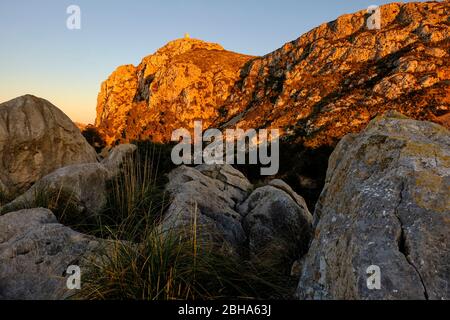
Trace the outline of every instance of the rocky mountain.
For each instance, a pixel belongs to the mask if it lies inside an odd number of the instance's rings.
[[[191,39],[176,40],[144,59],[138,67],[130,65],[119,67],[102,85],[98,98],[96,126],[102,131],[108,142],[148,139],[159,142],[169,141],[173,128],[192,128],[194,119],[204,119],[204,126],[253,128],[270,127],[281,129],[285,136],[308,147],[315,148],[326,145],[334,146],[345,134],[360,131],[371,119],[387,110],[396,110],[416,119],[433,121],[449,127],[450,85],[449,47],[450,43],[450,2],[398,3],[381,6],[381,30],[368,30],[366,23],[369,15],[366,10],[342,16],[336,20],[322,25],[264,57],[252,57],[225,51],[218,45]]]
[[[51,300],[66,299],[74,294],[65,286],[67,280],[65,276],[68,266],[74,263],[82,264],[84,260],[89,260],[89,256],[94,256],[94,252],[98,252],[105,245],[105,241],[81,234],[59,223],[53,213],[47,209],[37,208],[9,213],[0,217],[0,300]]]
[[[192,128],[194,119],[203,119],[206,126],[211,125],[218,115],[218,106],[223,105],[227,99],[234,84],[239,78],[239,71],[252,57],[227,51],[217,44],[208,43],[194,39],[186,38],[173,41],[169,43],[154,54],[144,58],[139,66],[128,65],[119,67],[102,85],[98,98],[96,125],[104,135],[108,145],[116,141],[135,140],[152,140],[158,142],[168,141],[173,130],[181,127]]]

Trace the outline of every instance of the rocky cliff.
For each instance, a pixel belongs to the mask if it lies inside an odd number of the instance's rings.
[[[449,22],[450,2],[430,2],[426,3],[390,4],[381,7],[381,30],[368,30],[366,22],[369,15],[366,10],[340,17],[336,20],[322,25],[264,57],[251,57],[226,51],[218,45],[190,39],[176,40],[144,59],[137,68],[131,65],[119,67],[102,85],[98,100],[96,125],[102,130],[110,144],[118,140],[149,139],[160,142],[168,141],[173,128],[185,127],[191,128],[193,119],[204,119],[204,126],[253,128],[270,127],[282,129],[284,135],[311,148],[327,145],[333,146],[347,133],[360,131],[371,119],[387,110],[396,110],[416,119],[433,121],[449,127],[450,85],[449,42],[450,28]]]
[[[194,119],[203,119],[205,127],[211,125],[218,116],[218,108],[225,103],[235,82],[239,80],[239,71],[252,57],[227,51],[217,44],[208,43],[200,40],[186,38],[173,41],[169,43],[154,54],[144,58],[139,66],[128,65],[119,67],[102,85],[98,98],[96,126],[104,133],[107,143],[111,144],[119,140],[152,140],[158,142],[164,142],[169,140],[173,130],[181,127],[192,128]]]

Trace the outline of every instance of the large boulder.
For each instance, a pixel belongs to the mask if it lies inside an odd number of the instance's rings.
[[[306,250],[310,240],[312,232],[312,216],[309,211],[304,200],[298,195],[286,184],[280,180],[273,180],[269,185],[258,188],[238,207],[238,211],[243,217],[243,227],[247,234],[249,254],[251,258],[270,258],[275,265],[286,265],[289,270],[290,265],[297,255],[302,255]]]
[[[225,243],[227,247],[233,251],[237,251],[244,243],[246,238],[241,223],[241,216],[236,210],[237,205],[245,199],[252,186],[248,180],[238,171],[228,165],[222,166],[200,166],[196,168],[181,166],[169,173],[169,182],[166,188],[173,198],[172,202],[165,214],[162,224],[165,229],[182,228],[192,228],[193,224],[197,226],[199,234],[202,238]]]
[[[368,16],[366,7],[357,12],[343,15],[332,21],[324,23],[272,52],[259,57],[252,57],[223,50],[221,46],[193,39],[181,39],[173,41],[146,58],[136,67],[129,65],[119,67],[102,85],[98,97],[96,126],[105,133],[108,144],[113,144],[115,140],[129,141],[147,138],[160,142],[169,142],[173,130],[179,128],[192,129],[194,119],[202,119],[206,128],[280,128],[282,134],[308,147],[335,146],[344,135],[361,131],[373,117],[389,110],[397,110],[419,120],[428,120],[450,126],[448,83],[450,79],[450,28],[448,21],[450,1],[428,1],[386,4],[379,7],[382,17],[380,30],[372,30],[367,27]]]
[[[0,300],[9,299],[31,300],[40,299],[64,299],[73,295],[77,290],[68,290],[66,272],[68,267],[72,265],[79,265],[83,274],[83,266],[103,250],[104,241],[87,236],[74,231],[58,223],[52,212],[46,209],[32,209],[9,213],[0,217]]]
[[[297,292],[300,299],[450,299],[450,135],[448,130],[436,124],[417,121],[392,113],[373,120],[360,135],[348,135],[340,142],[330,158],[326,184],[315,210],[315,235],[307,255],[303,260],[303,268]],[[378,288],[376,278],[379,274],[381,282]]]
[[[95,150],[89,145],[76,126],[63,112],[46,100],[29,95],[25,95],[4,103],[0,104],[0,193],[6,194],[10,198],[25,191],[36,181],[57,169],[68,165],[94,162],[98,161]]]
[[[169,182],[165,189],[172,195],[172,201],[163,218],[162,225],[164,229],[183,229],[189,232],[196,226],[198,238],[221,245],[231,253],[250,258],[255,263],[269,263],[277,267],[286,267],[284,271],[289,271],[294,260],[305,251],[310,240],[312,232],[312,217],[303,198],[296,194],[287,184],[280,180],[273,180],[268,185],[255,189],[243,174],[229,165],[201,165],[194,168],[181,166],[169,173]]]
[[[132,155],[136,151],[137,146],[130,144],[116,146],[112,148],[105,159],[100,163],[91,163],[72,165],[58,169],[44,177],[34,184],[30,189],[1,208],[0,212],[10,212],[19,209],[36,207],[37,199],[40,195],[44,193],[47,199],[52,199],[51,194],[63,201],[69,202],[75,206],[75,211],[88,216],[92,216],[99,213],[104,208],[107,203],[107,182],[120,174],[122,166]]]
[[[132,155],[136,152],[137,146],[133,144],[122,144],[115,147],[108,151],[105,158],[101,162],[104,167],[110,171],[112,178],[120,173],[121,165],[127,161],[131,159]]]
[[[226,101],[235,82],[239,80],[240,69],[253,57],[224,50],[220,45],[195,39],[185,38],[173,41],[161,48],[155,53],[144,58],[138,66],[128,65],[120,66],[102,83],[100,92],[98,96],[96,125],[104,135],[107,144],[111,145],[118,141],[123,142],[137,140],[150,139],[155,142],[169,142],[173,130],[183,127],[193,129],[193,119],[203,119],[205,126],[209,126],[215,118],[220,115],[219,107]]]
[[[88,163],[68,166],[59,169],[42,178],[23,194],[8,204],[1,208],[1,212],[8,212],[14,210],[25,208],[34,208],[37,202],[39,202],[37,198],[42,194],[46,195],[46,198],[51,199],[51,194],[56,196],[61,195],[60,199],[75,204],[77,212],[90,216],[94,215],[102,210],[106,204],[107,198],[107,191],[106,184],[112,175],[101,163]]]

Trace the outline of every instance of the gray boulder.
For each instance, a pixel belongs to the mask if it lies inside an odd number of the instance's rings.
[[[411,120],[400,115],[391,113],[373,120],[364,131],[357,135],[348,135],[340,142],[330,158],[325,186],[315,210],[315,235],[307,255],[302,261],[302,270],[297,292],[299,299],[450,299],[450,136],[448,130],[436,124]],[[373,286],[377,275],[370,270],[371,265],[379,267],[381,287]]]
[[[196,168],[181,166],[169,173],[169,182],[165,189],[174,197],[165,214],[162,225],[166,229],[177,229],[181,228],[190,230],[194,224],[197,228],[200,237],[222,243],[232,250],[237,250],[244,242],[246,237],[241,224],[241,216],[236,210],[237,205],[246,197],[252,186],[248,180],[238,171],[228,165],[222,166],[200,166]]]
[[[238,207],[238,211],[243,217],[243,226],[248,238],[248,246],[250,257],[266,260],[266,258],[270,259],[273,264],[280,266],[285,265],[289,271],[293,260],[304,253],[309,243],[312,231],[312,216],[308,210],[303,199],[298,195],[286,184],[280,180],[274,180],[268,185],[257,189]]]
[[[44,177],[35,184],[26,192],[2,208],[1,212],[8,212],[22,208],[32,208],[36,206],[36,198],[41,193],[45,193],[48,195],[57,195],[62,194],[65,201],[69,201],[77,206],[77,213],[88,215],[94,215],[100,211],[105,205],[107,200],[107,195],[106,184],[111,175],[110,171],[105,168],[101,163],[89,163],[69,166],[61,168]]]
[[[0,212],[6,212],[15,211],[18,209],[35,207],[35,199],[37,195],[42,192],[58,195],[62,192],[77,208],[77,212],[92,216],[101,211],[104,207],[107,201],[107,181],[113,178],[119,174],[122,163],[130,156],[134,153],[137,148],[135,145],[128,144],[117,146],[110,151],[109,156],[100,163],[92,163],[73,165],[60,168],[39,180],[26,192],[8,204],[1,208]]]
[[[240,254],[253,260],[258,263],[268,261],[277,266],[285,266],[289,273],[293,261],[305,251],[310,240],[312,227],[312,217],[307,208],[305,201],[290,188],[287,184],[280,180],[272,180],[269,185],[257,189],[252,192],[253,187],[243,174],[229,165],[201,165],[194,168],[182,166],[172,171],[169,175],[169,182],[165,189],[172,195],[172,201],[163,218],[162,224],[164,229],[182,229],[190,231],[196,224],[199,238],[221,244],[232,253]]]
[[[0,193],[4,194],[11,199],[27,190],[33,183],[57,169],[68,165],[95,162],[98,160],[95,150],[90,146],[74,123],[59,109],[46,100],[29,95],[25,95],[7,102],[0,104]]]
[[[106,158],[101,161],[102,165],[110,172],[111,177],[117,176],[120,172],[121,165],[135,153],[137,149],[137,146],[132,144],[123,144],[117,146],[113,148],[107,153]]]
[[[78,265],[81,269],[81,276],[83,276],[83,265],[105,250],[103,240],[97,240],[74,231],[58,223],[52,212],[46,209],[32,209],[9,213],[0,217],[0,300],[9,299],[31,300],[52,299],[65,299],[75,294],[78,290],[69,290],[66,285],[67,281],[66,271],[69,265]]]

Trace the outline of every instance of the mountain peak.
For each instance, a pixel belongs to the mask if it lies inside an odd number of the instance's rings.
[[[159,56],[163,56],[169,58],[169,59],[176,56],[187,52],[188,51],[201,49],[208,50],[219,50],[221,51],[225,49],[221,45],[214,43],[207,42],[199,39],[190,38],[182,38],[176,39],[169,42],[165,45],[159,49],[153,54],[145,58],[143,62],[150,57]]]
[[[213,119],[217,116],[216,105],[225,103],[232,86],[239,78],[240,71],[246,63],[255,57],[227,51],[218,44],[186,37],[171,41],[151,55],[145,57],[137,67],[130,65],[120,66],[103,84],[98,98],[96,126],[101,128],[106,135],[106,141],[110,144],[118,140],[133,139],[147,139],[146,136],[156,141],[165,141],[168,134],[182,122],[189,129],[192,125],[192,120],[197,118],[206,120],[207,125],[211,124]],[[148,113],[150,102],[152,117],[139,117]],[[130,126],[130,116],[136,120],[132,120],[137,126]]]
[[[148,139],[158,142],[168,142],[173,129],[183,127],[191,129],[194,119],[202,119],[205,126],[221,127],[238,126],[242,128],[279,128],[283,135],[303,143],[305,147],[313,148],[335,145],[345,134],[362,130],[372,118],[389,110],[396,110],[412,118],[433,121],[449,127],[449,95],[450,67],[448,35],[450,31],[448,20],[450,6],[448,2],[398,3],[380,6],[383,19],[380,30],[370,30],[367,26],[367,10],[342,16],[333,21],[321,25],[279,49],[262,57],[252,57],[227,51],[220,45],[190,38],[182,38],[170,42],[155,53],[144,58],[138,68],[129,68],[124,76],[108,79],[99,95],[96,125],[106,132],[108,142]]]

